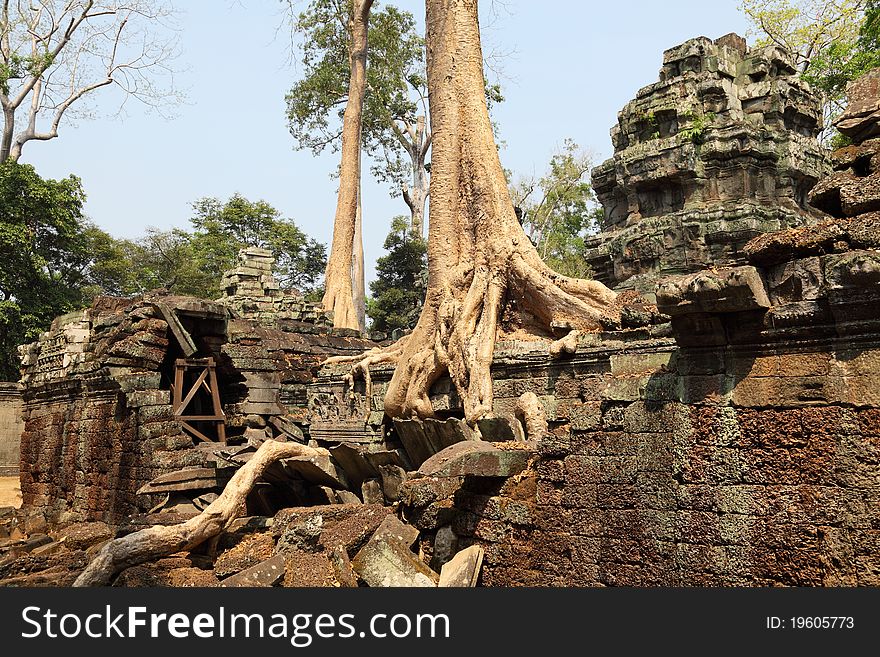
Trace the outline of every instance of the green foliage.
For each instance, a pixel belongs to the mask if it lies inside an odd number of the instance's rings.
[[[149,228],[143,237],[136,240],[116,240],[106,235],[95,240],[92,248],[95,258],[90,275],[94,288],[102,293],[129,296],[161,288],[177,294],[213,299],[221,295],[220,283],[223,273],[235,266],[239,249],[250,246],[265,248],[273,252],[276,260],[274,273],[282,287],[293,288],[307,295],[315,291],[326,265],[326,249],[323,245],[305,235],[291,220],[282,218],[279,211],[264,201],[251,202],[238,194],[224,203],[214,198],[201,199],[193,204],[192,233],[178,228],[168,231]]]
[[[682,115],[682,118],[687,120],[687,124],[680,128],[678,133],[681,139],[685,141],[689,141],[697,145],[704,143],[706,132],[711,126],[715,118],[714,112],[700,113],[692,110]]]
[[[89,247],[91,230],[84,220],[82,212],[85,196],[79,179],[73,176],[58,181],[41,179],[32,166],[6,162],[0,166],[0,307],[0,379],[15,381],[18,377],[17,346],[33,340],[48,327],[53,317],[81,306],[84,300],[83,289],[88,283],[88,271],[92,258]]]
[[[589,155],[570,139],[566,139],[562,149],[552,156],[548,170],[541,179],[525,178],[511,186],[511,196],[515,205],[521,209],[523,218],[523,228],[536,247],[544,262],[554,270],[566,276],[584,278],[592,275],[589,266],[584,259],[584,239],[597,231],[602,211],[597,202],[589,180],[592,163]]]
[[[271,250],[276,260],[274,274],[282,287],[293,288],[305,293],[314,289],[326,266],[326,250],[324,245],[307,236],[289,219],[282,218],[279,211],[264,201],[251,202],[237,194],[224,203],[212,198],[199,200],[194,205],[195,214],[191,220],[194,230],[190,240],[195,260],[199,269],[210,276],[215,285],[219,284],[222,274],[235,264],[238,250],[245,247],[258,247]]]
[[[378,259],[376,267],[377,279],[370,284],[372,298],[367,300],[367,312],[371,319],[371,330],[389,332],[398,329],[413,329],[417,322],[423,305],[427,288],[427,243],[420,237],[414,236],[410,230],[409,219],[400,216],[393,219],[391,230],[383,245],[388,254]]]
[[[656,139],[660,138],[659,125],[654,111],[649,111],[639,115],[639,120],[644,123],[649,131],[649,139]]]
[[[391,6],[380,9],[375,4],[370,15],[368,38],[369,47],[366,88],[362,121],[362,136],[365,151],[377,159],[372,171],[381,179],[400,182],[409,172],[395,122],[414,124],[418,113],[425,114],[427,87],[424,59],[424,40],[416,33],[413,15]],[[342,118],[348,98],[350,67],[348,48],[350,0],[312,0],[303,12],[295,18],[293,29],[301,38],[303,75],[286,96],[288,127],[299,148],[309,148],[316,154],[329,147],[335,152],[341,145]]]
[[[785,48],[794,55],[796,64],[806,80],[825,96],[825,127],[829,127],[845,106],[845,92],[846,84],[872,68],[880,66],[880,4],[875,0],[744,0],[741,8],[753,24],[759,45],[775,44]],[[841,143],[840,137],[828,131],[833,145]]]

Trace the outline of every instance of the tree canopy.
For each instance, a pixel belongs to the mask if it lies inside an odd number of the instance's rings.
[[[521,178],[509,186],[514,205],[520,209],[523,228],[546,264],[556,271],[567,276],[585,278],[591,274],[589,266],[584,259],[584,238],[597,232],[602,209],[598,204],[590,183],[591,156],[570,139],[566,139],[563,146],[552,157],[547,171],[539,179],[533,176]]]
[[[823,93],[826,101],[825,122],[827,128],[844,107],[846,84],[868,70],[880,65],[880,52],[878,48],[880,3],[875,0],[743,0],[741,8],[752,24],[760,45],[776,44],[792,53],[799,70],[808,82]]]
[[[371,10],[368,33],[369,53],[362,125],[363,147],[368,154],[376,156],[372,172],[382,179],[395,181],[394,189],[399,190],[408,173],[396,122],[414,126],[418,114],[425,114],[427,100],[424,67],[424,42],[415,30],[415,18],[409,13],[390,6]],[[288,127],[298,147],[310,149],[317,154],[328,148],[337,152],[341,145],[342,119],[348,96],[351,65],[348,48],[351,39],[349,22],[350,0],[312,0],[305,10],[294,18],[293,29],[300,36],[303,76],[286,95]]]
[[[83,288],[87,283],[87,271],[92,259],[89,245],[97,230],[89,231],[83,216],[84,193],[80,180],[74,176],[59,180],[43,180],[31,166],[10,162],[0,164],[0,261],[3,265],[0,269],[0,380],[18,380],[17,346],[36,338],[56,316],[81,306],[83,302]]]
[[[143,236],[134,240],[117,240],[107,236],[98,236],[93,247],[95,261],[91,269],[90,281],[102,293],[128,296],[142,293],[163,287],[173,293],[214,299],[221,295],[220,282],[224,272],[235,266],[238,252],[243,247],[254,246],[271,250],[276,260],[274,274],[282,287],[293,288],[304,294],[314,293],[319,286],[326,260],[325,246],[304,234],[293,221],[282,217],[280,212],[265,201],[252,202],[237,193],[225,202],[215,198],[203,198],[193,203],[192,231],[177,229],[164,231],[149,227]]]
[[[421,312],[427,286],[427,246],[425,240],[413,234],[407,218],[400,216],[393,218],[391,229],[383,245],[388,254],[377,259],[376,278],[369,286],[373,297],[367,301],[367,311],[372,321],[371,330],[389,333],[397,329],[408,330],[413,329]]]

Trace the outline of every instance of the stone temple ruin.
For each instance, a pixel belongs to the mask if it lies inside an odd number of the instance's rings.
[[[699,38],[666,52],[660,83],[642,89],[614,128],[615,156],[592,174],[605,209],[605,230],[590,243],[587,256],[598,276],[625,290],[622,329],[582,336],[575,352],[552,358],[547,339],[500,341],[492,368],[495,416],[468,427],[448,378],[432,388],[435,420],[391,420],[381,408],[392,369],[375,365],[368,383],[350,378],[347,364],[320,365],[327,356],[358,353],[374,343],[331,328],[323,312],[274,284],[269,253],[249,249],[224,280],[225,297],[215,302],[155,293],[136,300],[100,299],[89,309],[57,319],[49,333],[23,350],[22,509],[0,517],[0,581],[8,585],[69,584],[106,540],[154,524],[172,524],[199,513],[267,437],[328,448],[327,457],[282,460],[252,493],[240,517],[209,545],[122,571],[116,585],[377,586],[659,586],[880,585],[880,228],[880,69],[850,85],[850,106],[836,126],[855,143],[826,157],[818,143],[819,103],[778,49],[748,50],[739,36]],[[547,419],[546,433],[528,432],[515,411],[523,394],[536,395]],[[712,113],[703,133],[694,138],[694,122]]]
[[[799,77],[790,56],[775,46],[749,50],[744,39],[732,34],[713,41],[702,37],[665,51],[659,81],[641,89],[619,114],[618,123],[611,132],[615,155],[592,171],[593,186],[604,208],[603,232],[588,242],[586,256],[596,278],[614,288],[634,288],[652,295],[657,275],[693,273],[709,267],[746,264],[743,246],[756,235],[811,223],[821,214],[807,203],[808,192],[828,171],[827,159],[816,138],[821,128],[821,101]]]

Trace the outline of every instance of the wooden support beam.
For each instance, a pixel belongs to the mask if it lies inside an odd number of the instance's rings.
[[[155,303],[178,343],[185,356],[189,357],[197,352],[197,348],[194,343],[190,335],[180,322],[173,310],[163,303]]]

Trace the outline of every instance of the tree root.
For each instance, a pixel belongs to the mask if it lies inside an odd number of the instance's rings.
[[[574,354],[577,348],[578,340],[581,332],[575,329],[562,338],[551,343],[549,350],[550,356],[553,358],[558,358],[565,354]]]
[[[519,397],[515,406],[514,413],[516,418],[523,424],[526,434],[527,440],[540,440],[548,433],[548,424],[545,410],[543,406],[535,393],[531,392],[526,392]]]
[[[150,527],[114,540],[104,546],[74,582],[74,587],[100,586],[107,585],[113,576],[126,568],[182,551],[189,550],[218,535],[240,514],[249,493],[268,467],[278,460],[291,457],[327,455],[328,451],[291,442],[282,443],[268,439],[259,448],[252,458],[233,475],[220,496],[199,515],[179,525]]]

